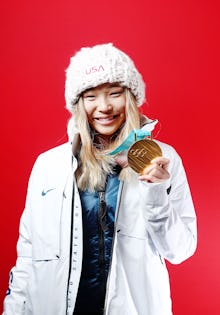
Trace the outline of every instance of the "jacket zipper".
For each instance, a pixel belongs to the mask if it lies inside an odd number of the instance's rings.
[[[98,221],[99,245],[99,258],[100,278],[100,288],[101,292],[100,299],[101,297],[101,302],[104,300],[105,296],[105,250],[104,233],[108,228],[105,221],[106,221],[106,208],[105,195],[105,191],[99,191],[99,202]]]
[[[106,313],[107,297],[109,289],[109,282],[112,266],[113,250],[115,241],[115,237],[117,232],[116,229],[118,218],[118,212],[121,200],[122,193],[123,187],[123,182],[121,182],[118,193],[118,197],[119,196],[117,205],[115,215],[115,221],[114,232],[112,242],[111,254],[110,258],[111,257],[110,261],[109,268],[108,276],[106,286],[105,298],[104,309],[103,315],[104,315],[108,314]]]

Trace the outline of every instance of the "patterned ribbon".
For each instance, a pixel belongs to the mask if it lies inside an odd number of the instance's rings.
[[[143,139],[148,136],[151,136],[151,132],[145,130],[139,129],[134,129],[136,130],[132,130],[128,136],[122,143],[122,144],[117,147],[117,148],[107,154],[110,155],[114,155],[122,151],[129,149],[130,146],[135,142]]]

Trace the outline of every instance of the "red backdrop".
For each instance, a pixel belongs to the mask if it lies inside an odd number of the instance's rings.
[[[219,274],[220,256],[219,252],[220,236],[220,211],[217,205],[220,194],[217,134],[219,121],[217,108],[220,104],[219,85],[220,62],[219,35],[220,8],[219,1],[191,0],[174,1],[168,0],[137,0],[133,2],[112,0],[108,2],[102,0],[84,1],[65,0],[53,1],[7,0],[0,3],[1,65],[1,150],[1,201],[0,240],[1,244],[0,271],[0,298],[2,302],[7,286],[8,273],[16,258],[15,247],[18,235],[18,226],[24,203],[28,178],[35,159],[39,153],[66,141],[66,121],[69,116],[64,107],[64,69],[68,66],[70,56],[82,46],[108,42],[112,42],[130,55],[142,73],[147,85],[148,104],[143,105],[143,111],[152,118],[158,118],[162,124],[158,138],[173,145],[183,158],[198,216],[198,225],[199,239],[197,253],[186,262],[176,266],[168,265],[170,273],[174,315],[216,315],[220,313],[220,278]]]

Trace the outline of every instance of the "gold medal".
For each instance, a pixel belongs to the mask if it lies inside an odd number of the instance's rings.
[[[142,173],[147,166],[151,164],[151,162],[154,158],[162,156],[162,152],[160,147],[159,146],[155,141],[148,139],[144,139],[142,140],[137,141],[129,148],[128,153],[128,165],[136,172],[140,174],[142,174]]]

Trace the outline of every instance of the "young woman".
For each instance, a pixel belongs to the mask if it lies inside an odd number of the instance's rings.
[[[157,141],[161,153],[138,171],[133,169],[128,156],[128,149],[139,137],[144,138],[152,132],[155,122],[140,114],[138,108],[145,100],[145,85],[132,60],[123,52],[110,44],[103,44],[92,47],[83,48],[72,57],[66,73],[65,95],[67,107],[72,115],[68,125],[69,142],[40,155],[33,168],[28,187],[26,206],[21,219],[20,234],[17,247],[18,255],[16,266],[11,271],[8,291],[4,303],[4,315],[37,315],[41,314],[50,315],[102,314],[111,315],[172,315],[172,310],[168,275],[165,260],[175,264],[181,263],[193,254],[196,248],[196,218],[189,188],[181,159],[171,146]],[[134,151],[137,165],[146,153],[145,151]]]

